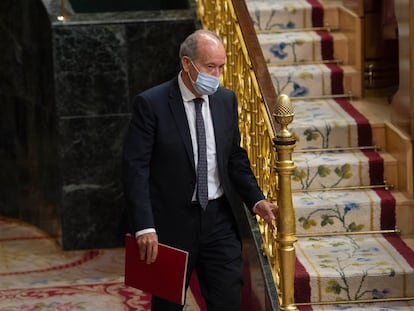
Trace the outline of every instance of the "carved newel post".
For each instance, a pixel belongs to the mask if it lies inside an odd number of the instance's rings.
[[[292,158],[292,153],[295,147],[296,141],[286,127],[293,121],[294,114],[292,105],[288,96],[283,94],[278,97],[274,116],[277,123],[281,125],[281,129],[273,140],[276,150],[276,171],[278,175],[278,196],[277,201],[278,205],[277,232],[276,238],[277,244],[277,255],[280,265],[276,265],[280,270],[275,272],[279,275],[279,285],[280,310],[297,310],[294,299],[295,258],[296,259],[294,244],[297,240],[296,236],[295,217],[292,200],[291,176],[295,167]]]

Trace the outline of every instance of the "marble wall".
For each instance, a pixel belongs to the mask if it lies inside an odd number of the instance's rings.
[[[63,9],[57,0],[1,0],[0,5],[0,156],[1,170],[0,185],[3,190],[0,196],[0,215],[18,218],[36,225],[57,238],[65,249],[102,248],[122,245],[125,226],[124,205],[120,183],[120,159],[124,133],[129,121],[131,100],[138,92],[172,77],[179,71],[178,50],[180,42],[196,28],[194,9],[189,5],[189,9],[78,14],[74,12],[67,1]],[[58,16],[66,16],[63,22],[58,20]]]

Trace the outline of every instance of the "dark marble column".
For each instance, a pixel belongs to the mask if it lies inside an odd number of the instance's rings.
[[[179,72],[178,51],[179,45],[184,38],[195,29],[194,12],[190,10],[170,11],[100,13],[65,15],[66,22],[52,22],[56,109],[58,118],[59,146],[61,160],[62,186],[61,210],[62,214],[62,241],[64,248],[112,247],[123,244],[123,229],[125,229],[124,204],[120,182],[120,162],[124,133],[129,121],[131,100],[138,92],[168,79]]]

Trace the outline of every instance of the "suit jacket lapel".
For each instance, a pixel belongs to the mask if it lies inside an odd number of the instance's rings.
[[[221,157],[223,154],[223,149],[226,143],[225,140],[225,135],[223,135],[223,131],[224,125],[226,121],[226,115],[222,108],[223,107],[218,96],[213,95],[209,97],[209,102],[211,114],[212,119],[214,127],[214,131],[216,146],[216,150],[219,168],[221,164]],[[228,118],[227,121],[228,123]]]
[[[192,163],[193,168],[195,168],[194,158],[190,132],[187,118],[181,94],[179,91],[178,82],[176,78],[173,82],[170,92],[169,104],[171,112],[176,123],[176,125],[181,136],[190,162]]]

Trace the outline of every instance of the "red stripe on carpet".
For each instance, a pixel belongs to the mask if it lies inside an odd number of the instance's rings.
[[[367,150],[363,151],[364,155],[369,159],[369,166],[370,184],[373,185],[380,185],[384,184],[384,179],[383,175],[384,169],[384,162],[382,158],[377,152],[370,150]]]
[[[296,257],[295,273],[294,288],[294,292],[295,302],[301,303],[308,302],[309,302],[311,298],[310,278],[308,273],[307,273],[305,268],[297,258]]]
[[[151,310],[151,295],[131,287],[125,286],[123,282],[104,282],[106,283],[82,284],[71,284],[58,286],[54,286],[26,288],[17,288],[4,290],[0,290],[0,301],[9,300],[20,301],[20,306],[10,308],[1,308],[2,311],[11,310],[75,310],[84,309],[80,303],[79,309],[74,305],[60,301],[63,297],[74,297],[88,293],[94,293],[103,296],[113,296],[122,299],[125,305],[124,310],[132,311],[137,310]],[[48,298],[53,298],[55,302],[42,308],[42,301]]]
[[[50,240],[50,237],[48,236],[37,236],[27,237],[21,236],[23,237],[6,238],[0,238],[0,242],[17,241],[35,240]]]
[[[368,146],[372,145],[372,129],[369,122],[367,118],[363,115],[356,109],[354,107],[347,99],[337,99],[336,101],[341,107],[343,109],[354,119],[357,124],[358,134],[358,146]]]
[[[324,17],[324,10],[322,5],[319,1],[315,0],[307,0],[307,1],[312,7],[312,26],[315,27],[323,27]]]
[[[326,64],[326,65],[331,71],[331,94],[335,95],[336,94],[342,94],[344,93],[343,86],[343,71],[339,65],[335,64]]]
[[[317,35],[318,34],[321,39],[321,43],[322,59],[325,60],[333,60],[334,57],[333,38],[329,32],[325,31],[316,31]]]
[[[414,251],[402,240],[398,234],[392,233],[390,234],[383,234],[384,238],[393,245],[393,246],[404,258],[411,267],[414,268]]]
[[[391,193],[390,191],[383,189],[374,189],[377,194],[381,199],[381,215],[380,219],[381,225],[381,229],[386,230],[394,230],[396,225],[396,221],[395,218],[396,216],[395,211],[396,201],[394,197]]]
[[[78,266],[95,258],[101,253],[99,250],[89,250],[91,251],[86,251],[84,255],[79,259],[72,262],[69,262],[65,264],[42,269],[32,270],[19,271],[7,272],[0,273],[0,276],[19,275],[21,275],[33,273],[39,273],[52,271],[61,270],[73,267]]]

